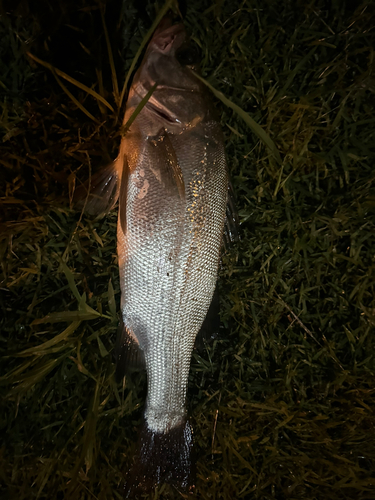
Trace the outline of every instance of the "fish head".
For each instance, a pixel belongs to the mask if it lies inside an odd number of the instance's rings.
[[[150,128],[157,126],[163,127],[171,133],[178,133],[199,123],[214,112],[207,97],[207,92],[204,86],[191,70],[199,70],[199,54],[187,37],[183,23],[173,24],[170,18],[164,18],[159,25],[149,43],[143,60],[134,78],[129,95],[128,106],[134,108],[156,83],[156,88],[141,113],[146,118]],[[143,129],[147,126],[144,119]]]

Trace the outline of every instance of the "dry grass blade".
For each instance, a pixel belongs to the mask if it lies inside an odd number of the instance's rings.
[[[79,109],[89,118],[96,123],[99,124],[100,122],[78,101],[62,82],[58,77],[55,70],[51,68],[50,68],[52,72],[58,83],[62,89],[68,96]]]
[[[102,4],[100,10],[102,22],[106,43],[111,71],[113,91],[115,102],[119,110],[121,106],[120,103],[120,99],[118,83],[116,70],[110,41],[104,15],[103,7]]]
[[[31,53],[27,51],[27,55],[32,59],[43,66],[47,68],[51,71],[56,75],[60,76],[87,93],[103,104],[114,113],[113,107],[99,94],[93,90],[65,73],[57,68],[54,67],[50,64],[40,59]],[[70,98],[71,98],[71,94],[68,94]]]
[[[109,280],[108,285],[108,303],[109,309],[113,319],[116,321],[117,320],[117,316],[116,305],[114,289],[111,280]]]

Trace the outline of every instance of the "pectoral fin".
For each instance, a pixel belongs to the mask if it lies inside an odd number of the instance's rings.
[[[182,172],[174,149],[168,134],[166,132],[159,139],[160,154],[164,155],[166,159],[165,164],[165,168],[163,174],[163,179],[165,179],[167,186],[173,189],[177,189],[177,191],[181,200],[185,200],[185,186]]]
[[[122,168],[121,185],[119,195],[119,222],[121,226],[122,230],[125,235],[126,232],[126,205],[128,185],[129,172],[129,168],[126,156],[125,158],[124,156]]]
[[[78,210],[84,210],[85,213],[95,217],[102,217],[113,209],[118,199],[121,176],[119,169],[122,165],[122,161],[118,157],[115,161],[92,176],[91,179],[80,186],[75,190],[73,198],[73,205]]]
[[[185,188],[183,175],[171,139],[166,131],[162,130],[159,135],[153,137],[149,137],[145,149],[147,155],[151,160],[145,162],[149,169],[154,175],[157,180],[164,195],[170,197],[174,198],[178,196],[180,200],[185,200]]]

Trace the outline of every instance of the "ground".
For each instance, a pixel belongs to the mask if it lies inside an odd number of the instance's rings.
[[[218,338],[193,355],[189,389],[189,407],[197,451],[197,499],[373,499],[375,495],[374,339],[375,227],[374,7],[372,3],[334,2],[192,0],[181,7],[191,39],[201,48],[201,75],[225,97],[215,99],[224,132],[228,162],[239,215],[241,240],[223,253],[219,283],[223,330]],[[0,181],[0,282],[1,416],[0,491],[3,499],[121,499],[119,487],[132,460],[145,397],[145,377],[133,374],[117,385],[111,355],[116,335],[120,295],[116,250],[116,209],[98,222],[70,208],[69,202],[77,186],[117,156],[123,110],[121,91],[136,54],[161,7],[161,3],[74,0],[30,2],[26,0],[2,6],[0,52],[1,128]],[[152,498],[181,498],[182,494],[164,486]],[[227,106],[225,98],[238,106],[237,111]]]

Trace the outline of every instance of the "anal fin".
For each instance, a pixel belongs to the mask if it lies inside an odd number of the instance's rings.
[[[145,358],[144,353],[140,346],[136,337],[133,333],[129,332],[121,318],[121,320],[117,335],[116,344],[113,352],[113,356],[116,362],[116,378],[119,382],[125,375],[134,371],[139,371],[145,369]]]
[[[236,207],[236,200],[234,191],[231,183],[229,179],[228,186],[228,199],[226,211],[226,216],[224,228],[224,236],[223,240],[225,248],[230,247],[232,243],[238,242],[240,240],[239,227],[239,218],[238,213]]]
[[[195,347],[199,350],[203,350],[205,342],[209,343],[218,337],[221,326],[220,315],[219,316],[220,308],[220,303],[219,296],[218,287],[216,286],[210,306],[207,313],[200,330],[196,338],[195,343]]]

